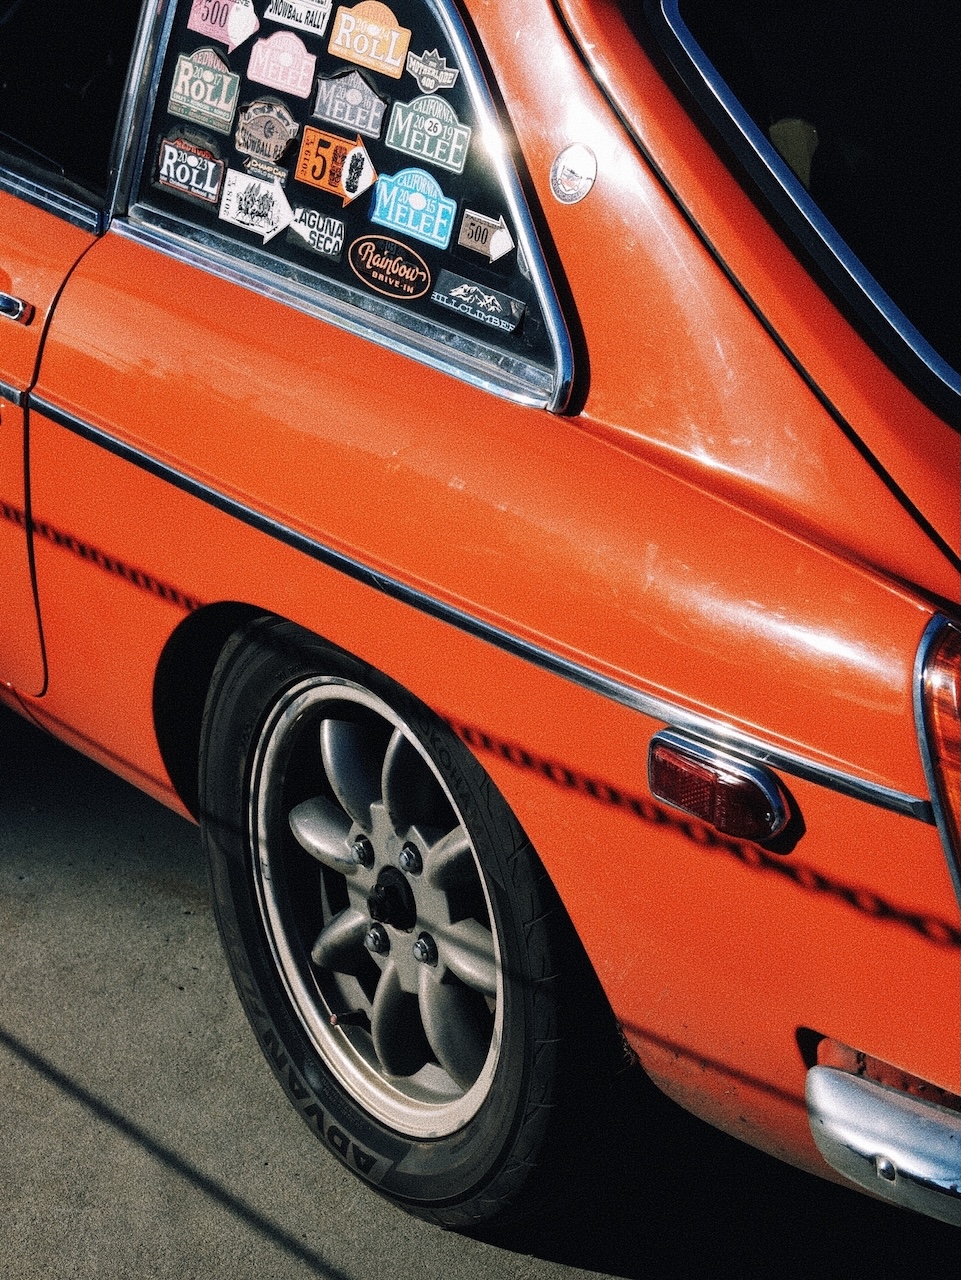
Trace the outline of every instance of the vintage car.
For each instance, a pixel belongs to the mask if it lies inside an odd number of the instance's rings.
[[[0,579],[2,700],[201,825],[220,933],[248,1019],[290,1100],[328,1149],[375,1189],[431,1221],[462,1227],[529,1211],[589,1161],[627,1047],[662,1090],[702,1118],[797,1165],[947,1221],[959,1221],[959,448],[956,26],[952,7],[694,0],[145,0],[0,0]]]

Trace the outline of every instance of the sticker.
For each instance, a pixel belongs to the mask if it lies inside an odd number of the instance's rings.
[[[283,31],[256,42],[251,53],[247,74],[250,79],[278,90],[302,98],[308,97],[312,86],[316,57],[308,53],[301,39],[291,32]]]
[[[583,199],[591,190],[597,175],[597,163],[593,152],[583,144],[577,143],[567,148],[558,155],[551,168],[550,175],[551,190],[558,201],[565,204],[573,204]]]
[[[342,7],[338,8],[328,47],[329,52],[346,60],[393,78],[401,78],[412,32],[399,26],[396,17],[388,6],[375,0],[362,0],[352,8]]]
[[[270,0],[263,18],[319,36],[326,31],[333,5],[332,0]]]
[[[187,24],[188,29],[210,38],[223,42],[231,52],[257,31],[260,25],[253,7],[252,0],[193,0]]]
[[[437,248],[447,248],[451,237],[456,211],[456,201],[445,196],[436,180],[422,169],[404,169],[395,175],[382,175],[378,180],[369,215],[372,222],[401,231]]]
[[[333,216],[323,214],[312,208],[296,206],[293,211],[293,219],[288,230],[288,238],[294,238],[297,243],[324,257],[339,261],[342,253],[345,236],[345,224],[339,219]]]
[[[160,185],[180,194],[196,198],[206,203],[214,204],[218,202],[226,165],[214,152],[194,144],[179,136],[161,140],[157,179]]]
[[[437,48],[431,51],[425,51],[419,55],[408,53],[406,64],[407,71],[414,77],[422,94],[431,94],[440,89],[447,89],[453,86],[459,74],[459,69],[447,67],[446,58],[438,54]]]
[[[204,47],[189,55],[179,55],[168,105],[170,113],[203,125],[223,134],[230,133],[237,104],[240,76],[231,72],[226,64],[212,48]]]
[[[218,217],[223,221],[261,235],[265,244],[292,223],[293,213],[279,182],[270,182],[252,175],[228,168]]]
[[[407,104],[396,101],[393,107],[385,141],[388,146],[416,158],[422,159],[457,174],[463,173],[472,131],[470,127],[461,124],[452,107],[443,99],[425,95]]]
[[[463,216],[457,242],[459,246],[469,249],[485,257],[491,262],[495,262],[513,249],[515,244],[503,216],[499,216],[497,220],[466,208]]]
[[[377,180],[376,171],[359,135],[354,141],[322,131],[311,126],[305,126],[296,172],[297,180],[341,197],[345,206],[369,189]]]
[[[446,270],[442,270],[431,296],[433,302],[466,316],[485,325],[510,333],[516,329],[524,313],[525,304],[519,300]]]
[[[388,237],[368,235],[354,241],[348,251],[348,263],[358,277],[378,293],[400,300],[412,300],[422,296],[429,290],[431,278],[427,265],[416,252],[400,242]]]
[[[243,154],[263,160],[277,162],[299,131],[299,125],[284,104],[267,99],[255,101],[242,108],[239,115],[235,140],[236,149]]]
[[[374,138],[379,138],[382,119],[387,103],[379,97],[358,72],[353,71],[345,75],[318,79],[317,95],[312,114],[315,118],[338,124]]]

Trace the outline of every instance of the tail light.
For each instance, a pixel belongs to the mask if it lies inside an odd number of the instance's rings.
[[[952,861],[952,871],[959,891],[959,848],[961,844],[961,629],[941,617],[935,617],[926,629],[918,655],[916,687],[916,707],[921,747],[939,829]]]

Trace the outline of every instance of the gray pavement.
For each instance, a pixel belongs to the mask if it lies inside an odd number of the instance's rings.
[[[642,1098],[636,1125],[625,1124],[622,1143],[610,1155],[611,1184],[551,1215],[489,1241],[448,1234],[409,1218],[360,1185],[322,1149],[284,1100],[245,1023],[218,946],[195,828],[0,707],[0,1276],[14,1280],[139,1278],[393,1280],[552,1278],[599,1275],[631,1278],[817,1276],[880,1279],[935,1274],[954,1258],[958,1234],[798,1174],[704,1127],[658,1098]]]

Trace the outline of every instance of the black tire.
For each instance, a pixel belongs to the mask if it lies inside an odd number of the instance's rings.
[[[559,1187],[577,1156],[576,1121],[585,1115],[579,1078],[599,1035],[584,1004],[586,962],[548,880],[506,803],[468,750],[428,708],[381,674],[285,621],[263,617],[231,638],[214,673],[204,721],[200,771],[201,819],[218,925],[238,990],[263,1050],[293,1105],[320,1139],[356,1174],[411,1212],[448,1226],[465,1227],[524,1214]]]

